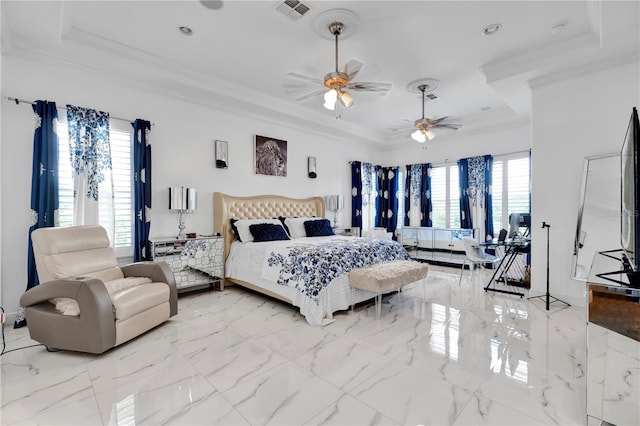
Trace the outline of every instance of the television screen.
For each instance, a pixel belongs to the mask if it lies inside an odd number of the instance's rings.
[[[638,134],[640,127],[637,110],[634,107],[625,137],[621,152],[621,230],[620,234],[621,246],[625,255],[625,267],[634,271],[638,271],[637,256],[640,251],[639,245],[640,241],[638,234],[640,231],[640,225],[638,211],[638,204],[640,200],[638,193],[640,189],[638,178]]]

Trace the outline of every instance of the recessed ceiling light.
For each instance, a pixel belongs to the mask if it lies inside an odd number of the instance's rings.
[[[180,26],[179,29],[184,35],[192,35],[193,33],[192,29],[186,26]]]
[[[496,33],[502,29],[502,25],[498,23],[494,24],[492,24],[487,26],[483,28],[482,33],[482,35],[492,35]]]
[[[223,1],[221,0],[200,0],[200,3],[205,7],[209,9],[216,10],[220,10],[223,6]]]

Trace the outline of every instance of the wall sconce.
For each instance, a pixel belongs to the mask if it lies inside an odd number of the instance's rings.
[[[228,167],[228,141],[216,140],[215,143],[215,156],[216,168],[227,169]]]
[[[173,187],[169,187],[169,210],[173,213],[178,214],[178,226],[179,232],[177,238],[180,239],[185,239],[185,224],[184,215],[193,213],[197,206],[197,192],[195,188]]]
[[[311,178],[316,178],[317,176],[316,163],[316,157],[308,157],[308,177]]]
[[[326,209],[334,212],[333,225],[334,229],[338,224],[338,212],[344,210],[344,197],[341,195],[331,195],[325,197]]]

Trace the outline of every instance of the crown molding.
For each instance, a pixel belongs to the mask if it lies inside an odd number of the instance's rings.
[[[532,89],[541,87],[571,78],[619,67],[634,64],[640,64],[640,52],[632,51],[625,54],[619,55],[601,60],[596,61],[551,73],[529,80],[527,83]]]

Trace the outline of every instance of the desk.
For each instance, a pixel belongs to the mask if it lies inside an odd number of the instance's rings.
[[[506,276],[513,264],[519,254],[529,254],[531,249],[530,241],[526,240],[522,241],[506,241],[502,242],[492,241],[488,241],[480,244],[481,246],[488,247],[504,247],[505,252],[503,257],[484,290],[516,295],[523,297],[524,293],[515,291],[499,289],[491,286],[492,284],[501,280],[508,285],[508,280]],[[499,278],[495,279],[497,275]]]

